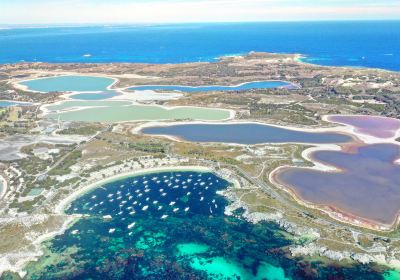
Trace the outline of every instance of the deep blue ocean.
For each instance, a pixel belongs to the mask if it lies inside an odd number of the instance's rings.
[[[300,53],[306,56],[305,61],[322,65],[370,67],[400,71],[400,21],[365,21],[347,22],[248,23],[200,24],[116,26],[33,28],[24,28],[0,30],[0,63],[13,63],[23,61],[59,62],[93,62],[97,63],[118,62],[173,63],[205,61],[214,61],[218,56],[242,54],[252,51],[287,53]]]

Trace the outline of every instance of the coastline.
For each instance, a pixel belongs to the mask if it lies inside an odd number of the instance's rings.
[[[317,209],[328,215],[335,220],[355,226],[384,232],[393,231],[400,222],[400,216],[399,214],[392,224],[386,224],[376,223],[366,219],[350,215],[350,214],[330,206],[324,205],[315,205],[302,199],[289,187],[276,180],[276,173],[283,168],[289,168],[292,166],[280,166],[271,172],[269,178],[270,182],[282,189],[290,193],[291,195],[299,204],[313,209]],[[307,132],[336,132],[343,133],[352,137],[354,141],[347,143],[353,145],[358,145],[383,143],[400,144],[395,140],[400,133],[400,129],[396,132],[396,136],[389,138],[380,138],[358,132],[354,126],[350,125],[342,125],[331,128],[318,128],[314,129],[296,128],[271,124],[276,127]],[[318,151],[342,151],[345,145],[335,144],[296,143],[299,144],[307,144],[315,146],[305,149],[302,153],[302,157],[314,165],[305,169],[313,169],[325,172],[339,172],[342,170],[335,166],[320,162],[312,157],[312,154]],[[203,124],[208,122],[195,121],[197,122],[150,122],[137,126],[130,131],[136,134],[142,134],[141,130],[146,127],[159,126],[170,126],[180,124]],[[169,135],[151,135],[156,136],[164,137],[174,141],[183,142],[192,142]],[[235,121],[228,124],[243,123],[256,123],[265,125],[271,125],[262,122]],[[325,115],[322,120],[332,123],[336,123],[329,120],[329,115]],[[227,124],[227,122],[213,122],[213,124]],[[232,143],[229,145],[234,145],[247,146],[244,144],[238,144]],[[394,162],[400,164],[400,158]],[[280,143],[278,144],[293,144],[292,143]]]
[[[105,184],[134,176],[137,176],[159,172],[189,171],[202,172],[215,172],[212,168],[200,166],[190,166],[178,165],[175,166],[147,168],[140,170],[124,172],[120,174],[108,177],[97,181],[82,187],[74,191],[58,203],[53,209],[53,213],[50,215],[65,217],[65,220],[60,228],[57,230],[52,231],[39,235],[32,243],[35,249],[30,253],[25,256],[21,256],[19,261],[14,264],[10,264],[7,259],[9,255],[4,255],[4,259],[0,258],[0,277],[4,271],[11,271],[19,274],[19,276],[23,278],[26,274],[25,267],[31,262],[37,261],[38,258],[44,254],[42,247],[42,243],[58,235],[62,234],[82,217],[82,215],[66,214],[64,212],[68,207],[72,201],[100,186]]]
[[[395,139],[400,136],[400,130],[397,131],[396,137],[388,138],[379,138],[357,132],[354,126],[344,124],[336,127],[328,128],[299,128],[265,123],[257,121],[252,121],[242,122],[242,120],[237,120],[228,123],[256,123],[288,129],[309,132],[332,132],[335,128],[337,132],[344,133],[352,136],[354,141],[359,140],[363,143],[367,144],[380,143],[384,142],[400,145]],[[326,214],[333,219],[345,224],[383,232],[393,231],[394,227],[400,223],[400,216],[398,216],[394,224],[387,230],[377,229],[366,222],[358,225],[351,216],[347,216],[338,209],[321,205],[314,205],[298,198],[296,194],[287,187],[280,186],[276,179],[270,177],[270,181],[278,188],[288,192],[298,204],[309,208],[316,209]],[[103,184],[128,177],[149,173],[156,172],[164,168],[151,168],[141,171],[126,172],[118,175],[112,176],[88,185],[66,197],[55,209],[56,213],[65,215],[64,211],[73,200]],[[297,143],[300,144],[313,145],[314,147],[305,149],[302,153],[302,158],[311,162],[314,166],[309,168],[314,168],[326,172],[338,172],[341,170],[336,167],[319,162],[312,158],[313,153],[320,150],[329,150],[340,151],[344,148],[337,144]],[[161,120],[149,122],[131,129],[132,132],[139,133],[146,125],[151,126],[155,123],[161,125],[188,124],[201,123],[226,124],[228,122],[214,121],[201,121],[187,122],[171,121],[167,119],[165,123]],[[150,106],[159,106],[167,110],[184,107],[193,108],[203,108],[205,107],[185,106],[175,106],[166,108],[162,105],[135,104],[133,100],[119,100],[118,98],[126,94],[122,89],[112,89],[112,90],[123,94],[103,101],[132,101],[131,105]],[[38,238],[34,243],[38,245],[57,234],[61,234],[72,225],[67,223],[56,233],[49,233]],[[67,100],[56,101],[60,103],[75,99],[68,99],[70,95],[83,92],[76,92],[60,95]],[[165,137],[174,141],[186,142],[185,140],[165,135],[154,135]],[[235,119],[235,110],[223,109],[222,110],[230,110],[230,116],[227,120]],[[281,168],[287,168],[292,166],[287,165],[278,167],[269,174],[270,176],[276,171]],[[117,123],[131,123],[144,121],[148,120],[136,120],[132,121],[114,122]],[[328,117],[331,115],[325,115],[322,120],[332,123]],[[79,220],[79,216],[73,216],[71,222]],[[118,83],[119,79],[114,79],[117,81],[108,87],[109,88]],[[207,167],[194,166],[194,168],[203,168],[208,171]],[[280,144],[293,144],[293,142],[277,143]],[[76,110],[82,109],[94,107],[80,107]],[[164,167],[167,171],[172,169],[169,167]],[[247,145],[245,144],[228,144],[229,145]],[[52,104],[46,104],[40,107],[45,107]],[[298,63],[308,64],[308,63],[300,61]],[[396,162],[400,164],[400,157]],[[91,101],[89,100],[75,100],[78,101]],[[226,144],[217,142],[215,144]],[[89,75],[81,74],[84,77]],[[263,145],[267,143],[253,145]],[[182,167],[185,171],[187,167]],[[0,188],[0,198],[2,197]],[[320,66],[323,67],[332,67],[330,66]],[[211,108],[213,109],[222,109],[220,108]],[[75,73],[72,75],[80,75]],[[105,75],[106,78],[111,78]]]

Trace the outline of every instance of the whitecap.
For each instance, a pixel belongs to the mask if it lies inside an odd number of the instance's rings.
[[[146,205],[142,207],[142,211],[146,211],[147,210],[149,206]]]
[[[110,230],[109,228],[109,233],[114,233],[116,229],[115,228],[111,228]]]

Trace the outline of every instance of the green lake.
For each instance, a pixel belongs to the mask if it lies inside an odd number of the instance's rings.
[[[88,76],[57,76],[53,77],[31,80],[22,82],[20,84],[28,87],[29,90],[43,92],[65,92],[78,91],[76,92],[104,91],[115,81],[111,78]]]
[[[175,107],[171,108],[153,105],[137,105],[130,102],[118,101],[67,101],[57,105],[51,105],[46,108],[50,111],[47,115],[48,118],[59,119],[63,121],[103,122],[109,123],[114,122],[139,121],[140,120],[146,121],[169,120],[193,120],[216,121],[228,119],[230,116],[230,111],[221,109],[217,109],[193,107]],[[80,110],[74,110],[78,108]]]

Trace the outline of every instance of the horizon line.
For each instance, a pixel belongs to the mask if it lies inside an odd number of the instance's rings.
[[[153,25],[173,25],[206,24],[241,24],[264,23],[308,23],[331,22],[391,22],[400,21],[400,18],[394,18],[392,19],[321,19],[299,20],[281,20],[249,21],[209,21],[187,22],[120,22],[122,23],[114,22],[99,22],[97,23],[93,22],[71,23],[16,23],[14,24],[0,23],[0,28],[9,28],[28,27],[32,28],[37,27],[68,27],[101,26],[123,26],[136,25],[140,26]]]

